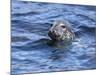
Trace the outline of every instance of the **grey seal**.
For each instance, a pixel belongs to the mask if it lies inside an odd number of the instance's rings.
[[[70,23],[68,21],[60,20],[56,20],[52,26],[49,30],[48,35],[53,41],[62,41],[67,40],[65,41],[70,41],[74,39],[75,35],[70,26]]]

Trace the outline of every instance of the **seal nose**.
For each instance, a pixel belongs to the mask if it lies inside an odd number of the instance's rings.
[[[50,30],[48,33],[49,37],[52,33]]]
[[[54,29],[52,32],[53,33],[55,33]]]

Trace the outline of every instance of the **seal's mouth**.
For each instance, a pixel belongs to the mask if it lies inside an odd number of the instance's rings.
[[[56,41],[57,39],[56,40],[57,36],[54,31],[49,31],[48,34],[51,39]]]
[[[48,34],[51,39],[55,41],[62,41],[63,39],[62,40],[63,32],[55,31],[49,31]]]

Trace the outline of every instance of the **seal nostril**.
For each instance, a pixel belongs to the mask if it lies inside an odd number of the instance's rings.
[[[53,31],[52,31],[53,33],[55,32]]]
[[[61,26],[63,28],[67,28],[65,26]]]

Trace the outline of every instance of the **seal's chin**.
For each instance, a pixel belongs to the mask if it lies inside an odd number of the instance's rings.
[[[58,48],[62,48],[60,49],[67,47],[65,46],[69,46],[72,42],[71,41],[67,41],[63,40],[64,41],[58,40],[60,41],[56,40],[52,40],[54,39],[50,40],[47,42],[47,45],[53,47]]]

